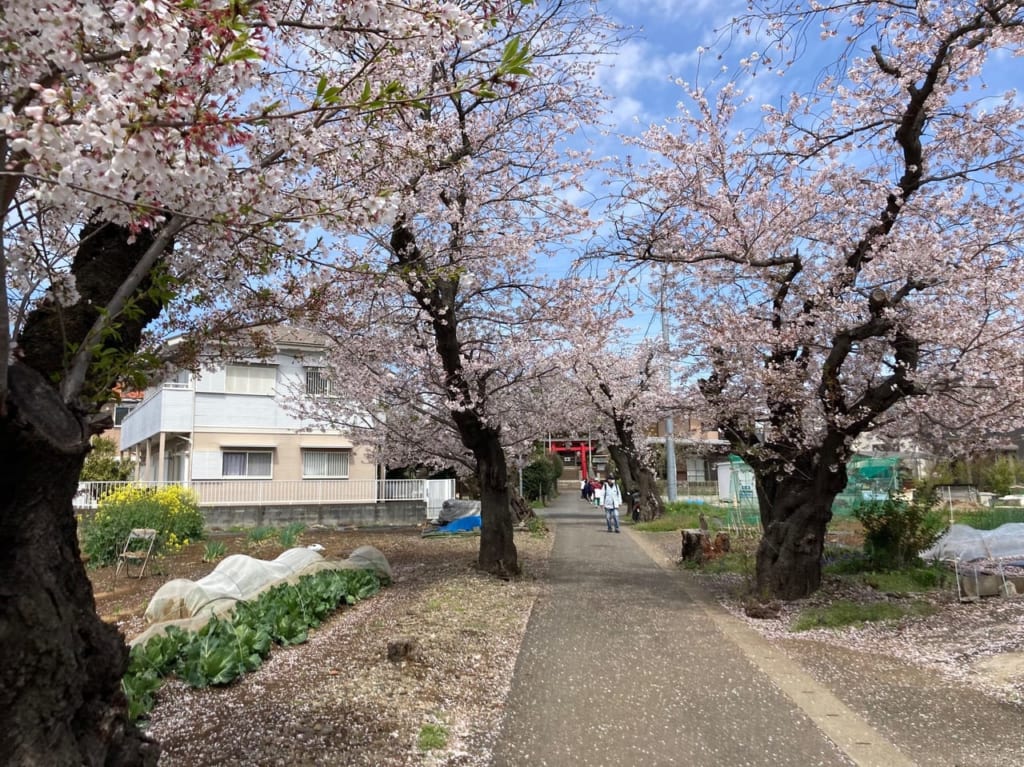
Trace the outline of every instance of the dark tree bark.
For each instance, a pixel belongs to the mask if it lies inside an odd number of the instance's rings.
[[[622,479],[620,485],[625,499],[630,492],[638,492],[640,500],[640,520],[649,521],[659,517],[664,513],[664,506],[654,472],[637,458],[639,451],[631,430],[617,419],[616,428],[619,444],[609,446],[609,451]]]
[[[103,393],[112,384],[109,371],[89,376],[70,404],[61,398],[55,383],[65,371],[67,350],[79,346],[103,306],[152,242],[145,234],[129,245],[130,232],[118,226],[96,223],[87,226],[72,267],[82,301],[69,308],[45,300],[28,320],[18,343],[17,360],[8,368],[8,392],[0,420],[0,646],[0,752],[8,765],[155,765],[160,751],[129,720],[120,681],[127,664],[127,649],[118,631],[97,617],[92,589],[80,556],[72,501]],[[142,330],[160,308],[139,293],[129,319],[116,319],[118,332],[104,340],[127,359],[137,350]]]
[[[481,493],[481,539],[478,557],[478,565],[481,570],[503,577],[510,577],[520,574],[516,547],[513,539],[514,531],[510,505],[511,501],[506,458],[497,431],[488,428],[480,429],[473,428],[472,432],[478,436],[473,449],[477,462]]]
[[[82,230],[79,249],[70,269],[82,300],[71,306],[60,306],[50,298],[45,299],[28,318],[18,341],[18,356],[26,365],[51,377],[63,374],[68,350],[76,348],[83,340],[100,313],[101,308],[107,305],[127,275],[154,241],[154,235],[146,229],[138,233],[129,245],[130,232],[123,227],[105,222],[90,221]],[[116,318],[117,333],[108,335],[102,342],[102,347],[129,355],[138,350],[144,328],[159,315],[162,305],[147,294],[153,284],[153,277],[150,273],[141,283],[129,317]],[[82,393],[83,398],[91,402],[106,402],[116,381],[93,373]]]
[[[127,649],[117,629],[102,622],[96,613],[92,589],[80,557],[72,501],[88,445],[88,431],[82,418],[68,411],[47,379],[20,363],[14,363],[9,372],[8,416],[0,420],[0,459],[4,468],[0,482],[0,645],[3,649],[0,671],[0,750],[7,765],[155,765],[159,752],[156,744],[146,739],[128,719],[120,681],[127,664]]]
[[[822,560],[826,528],[832,517],[831,505],[846,483],[845,460],[826,460],[827,450],[820,453],[800,455],[793,462],[793,470],[784,472],[773,466],[754,466],[763,535],[757,551],[756,586],[759,594],[790,600],[807,597],[821,586]]]

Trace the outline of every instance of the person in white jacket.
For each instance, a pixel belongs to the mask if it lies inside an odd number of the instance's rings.
[[[614,477],[609,477],[604,481],[601,492],[601,504],[604,510],[607,527],[608,532],[612,532],[619,533],[619,518],[618,507],[622,502],[621,494],[615,482]]]

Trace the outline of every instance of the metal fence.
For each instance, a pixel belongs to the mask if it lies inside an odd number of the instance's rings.
[[[200,506],[374,503],[381,501],[427,500],[438,495],[437,491],[430,493],[429,483],[435,480],[308,480],[286,481],[258,480],[195,480],[188,484],[175,482],[80,482],[73,506],[79,510],[94,509],[102,496],[120,487],[129,486],[155,489],[168,486],[187,486],[196,493]]]
[[[714,481],[681,481],[677,483],[677,494],[680,496],[718,496],[719,490],[718,483]]]

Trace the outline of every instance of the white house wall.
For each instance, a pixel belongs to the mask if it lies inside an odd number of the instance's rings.
[[[203,370],[196,379],[194,384],[197,392],[218,392],[223,393],[226,388],[226,368],[222,368],[217,370]]]
[[[297,428],[300,424],[286,413],[282,412],[280,407],[272,396],[229,394],[196,393],[196,412],[194,429],[218,428],[225,429],[245,428],[282,429]]]

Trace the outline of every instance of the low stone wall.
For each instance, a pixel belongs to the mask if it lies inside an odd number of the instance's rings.
[[[426,521],[426,503],[422,501],[390,501],[375,503],[270,505],[206,506],[200,507],[209,529],[251,528],[263,526],[282,527],[297,522],[309,527],[318,526],[329,528],[418,526]]]

